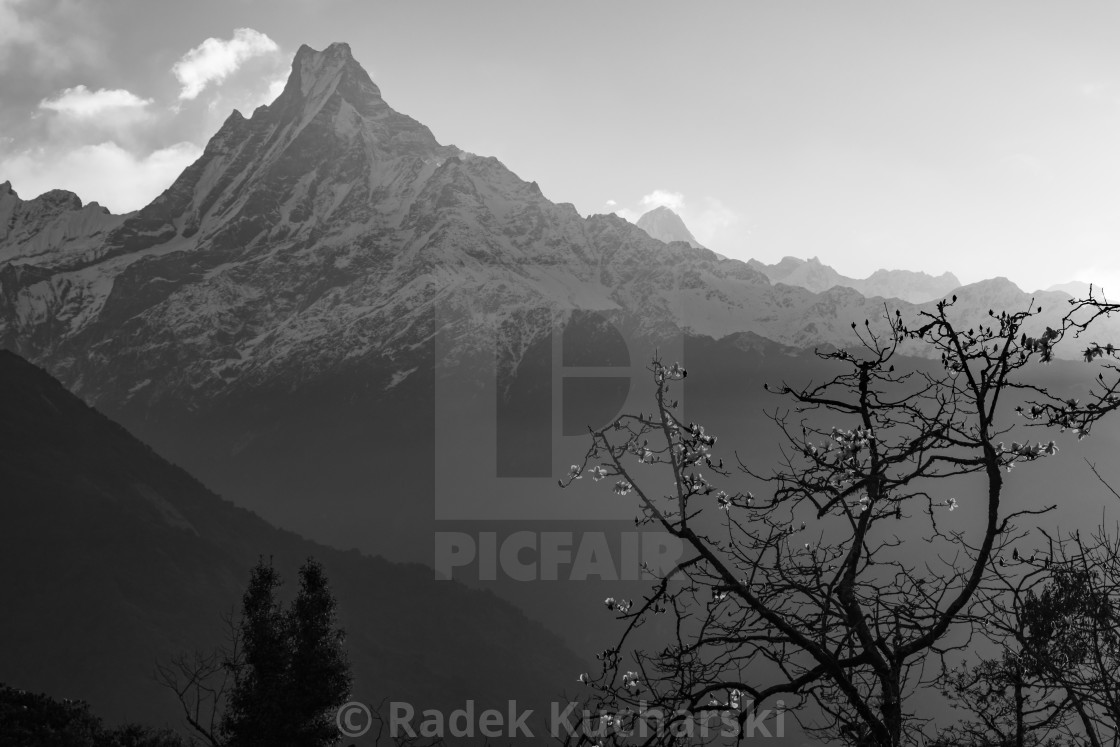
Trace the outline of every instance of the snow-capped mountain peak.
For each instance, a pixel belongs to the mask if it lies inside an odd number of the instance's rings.
[[[685,333],[716,338],[748,330],[782,344],[801,347],[853,342],[850,321],[879,315],[882,303],[835,289],[822,293],[771,284],[759,270],[698,247],[680,218],[667,208],[650,211],[637,227],[614,216],[580,217],[571,205],[557,205],[494,158],[479,157],[439,143],[427,127],[390,107],[344,43],[318,51],[301,46],[283,94],[247,118],[233,112],[197,160],[154,202],[130,216],[110,216],[61,192],[24,203],[8,186],[0,189],[0,213],[29,217],[25,228],[0,237],[0,343],[43,364],[95,402],[185,401],[278,381],[313,379],[324,371],[376,361],[385,386],[423,364],[405,361],[431,339],[436,303],[466,321],[458,344],[468,350],[475,338],[501,338],[513,358],[550,329],[551,319],[538,319],[542,307],[559,316],[581,310],[610,314],[628,333],[650,340]],[[649,228],[671,230],[669,245],[650,237]],[[831,267],[794,261],[782,263],[821,273]]]
[[[307,45],[301,45],[294,59],[291,76],[287,88],[298,88],[302,97],[306,99],[317,93],[321,94],[331,87],[337,84],[344,75],[349,74],[354,77],[354,83],[367,95],[381,99],[380,89],[372,81],[361,66],[353,59],[349,44],[337,42],[318,52]]]
[[[683,241],[696,248],[700,246],[679,215],[667,206],[659,206],[643,214],[638,220],[636,225],[654,238],[667,243],[675,241]]]

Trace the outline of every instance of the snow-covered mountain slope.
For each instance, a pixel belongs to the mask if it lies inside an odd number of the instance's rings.
[[[748,264],[765,275],[774,283],[781,283],[805,288],[815,292],[820,292],[839,286],[852,288],[869,297],[896,298],[919,304],[945,298],[961,285],[958,279],[951,273],[947,272],[935,277],[923,272],[879,269],[866,279],[857,279],[844,276],[815,257],[805,260],[792,257],[786,257],[776,264],[768,265],[752,259]]]
[[[627,319],[637,335],[652,339],[682,331],[715,338],[746,330],[790,346],[851,343],[850,321],[880,315],[883,304],[842,289],[843,283],[811,281],[806,270],[828,270],[814,261],[796,266],[782,281],[796,275],[822,293],[771,285],[764,272],[700,248],[661,242],[616,216],[580,217],[572,206],[548,202],[536,184],[522,180],[497,161],[439,144],[427,127],[391,109],[344,43],[319,52],[301,47],[282,95],[247,119],[234,111],[195,162],[153,203],[130,216],[112,216],[59,192],[22,203],[8,187],[0,195],[0,209],[18,218],[1,241],[0,343],[46,366],[89,399],[112,407],[133,399],[187,398],[286,378],[302,379],[372,353],[392,359],[428,336],[437,304],[476,321],[474,333],[490,335],[499,318],[516,309],[551,308],[558,316],[575,309],[597,309]],[[911,284],[895,292],[868,291],[878,275],[856,287],[864,295],[913,296],[915,284],[948,288],[956,280],[902,272]],[[543,330],[521,330],[520,337],[530,341]]]
[[[0,194],[8,232],[0,235],[0,345],[33,361],[217,489],[279,523],[342,546],[362,546],[397,558],[430,559],[430,550],[404,529],[431,515],[432,501],[396,498],[431,493],[431,455],[415,445],[431,438],[433,379],[441,375],[472,377],[461,365],[496,345],[502,360],[515,365],[574,311],[598,311],[646,350],[682,336],[716,339],[746,332],[794,348],[854,343],[851,322],[882,318],[885,302],[841,286],[818,292],[771,281],[751,265],[679,242],[666,244],[615,215],[580,216],[571,205],[555,203],[497,161],[439,143],[427,127],[392,109],[343,43],[319,51],[301,47],[282,95],[247,118],[234,111],[195,162],[153,203],[128,216],[113,216],[59,192],[24,202],[7,186]],[[986,320],[988,308],[1026,308],[1031,298],[1003,280],[958,289],[963,320]],[[1051,324],[1067,297],[1039,294]],[[908,317],[919,310],[905,301],[889,301]]]
[[[577,308],[605,310],[630,319],[637,334],[652,338],[680,330],[716,337],[746,328],[786,344],[802,345],[847,339],[847,318],[864,318],[878,306],[846,293],[814,294],[772,287],[763,275],[738,262],[681,244],[667,246],[614,215],[582,219],[571,205],[556,205],[497,161],[439,144],[425,126],[391,109],[344,43],[319,52],[301,47],[282,95],[247,119],[234,111],[200,157],[154,202],[130,216],[108,216],[69,197],[48,196],[24,203],[7,190],[4,210],[39,215],[58,231],[12,231],[0,244],[4,264],[0,317],[0,343],[42,364],[88,398],[111,408],[131,400],[186,399],[285,378],[301,379],[371,354],[393,358],[429,336],[436,303],[479,322],[478,335],[513,309],[546,306],[559,315]],[[846,307],[824,317],[816,315],[819,305]],[[529,341],[541,330],[518,333]]]
[[[78,196],[63,190],[49,191],[32,200],[21,201],[8,181],[0,184],[0,262],[15,265],[30,262],[47,267],[61,257],[75,254],[100,242],[105,234],[120,225],[124,217],[110,214],[108,210],[94,202],[84,206]]]
[[[665,206],[659,206],[643,214],[635,224],[652,237],[666,243],[677,241],[683,241],[693,247],[701,247],[683,221],[673,210]]]

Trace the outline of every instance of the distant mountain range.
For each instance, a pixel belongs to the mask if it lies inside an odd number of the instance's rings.
[[[1046,289],[1051,292],[1058,292],[1065,293],[1075,298],[1086,298],[1090,295],[1091,284],[1081,281],[1072,281],[1053,285]]]
[[[799,287],[818,293],[837,288],[850,288],[869,298],[899,299],[914,304],[922,304],[948,297],[962,284],[951,271],[935,276],[922,272],[881,269],[864,279],[852,278],[841,274],[815,257],[804,259],[788,256],[775,264],[766,264],[757,260],[748,260],[747,265],[763,274],[772,283]],[[667,243],[684,242],[696,248],[700,247],[681,217],[670,208],[661,205],[645,213],[636,221],[636,225],[652,237]],[[1075,298],[1087,298],[1091,285],[1081,280],[1051,285],[1044,291],[1063,293]]]
[[[936,277],[925,273],[902,270],[878,270],[866,279],[857,279],[843,276],[831,267],[822,263],[815,257],[805,260],[785,256],[778,264],[768,265],[752,259],[747,264],[766,275],[772,282],[802,287],[817,293],[836,287],[845,287],[854,289],[866,297],[896,298],[918,304],[946,298],[962,284],[952,273],[946,272]]]

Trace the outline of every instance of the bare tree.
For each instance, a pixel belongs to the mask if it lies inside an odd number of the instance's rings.
[[[1047,536],[1047,548],[1028,557],[1019,556],[997,575],[1002,586],[973,611],[976,620],[982,621],[986,637],[999,645],[996,656],[980,660],[980,669],[1013,668],[1023,695],[1015,710],[1004,714],[1002,720],[987,717],[984,699],[977,697],[984,689],[980,683],[962,690],[961,704],[999,730],[1012,725],[1008,716],[1015,716],[1016,746],[1033,744],[1028,738],[1042,730],[1097,747],[1120,744],[1120,587],[1120,537],[1100,526],[1087,538],[1077,531],[1057,541]],[[964,677],[963,669],[949,675],[952,682]]]
[[[791,711],[805,730],[852,744],[898,745],[922,731],[924,721],[905,705],[908,693],[937,679],[929,660],[967,647],[974,632],[967,615],[996,559],[1002,558],[1017,518],[1048,511],[1005,506],[1003,474],[1017,464],[1046,458],[1058,450],[1054,443],[1007,441],[1023,425],[1052,425],[1083,435],[1115,405],[1116,382],[1100,379],[1092,401],[1080,404],[1030,382],[1031,365],[1049,361],[1065,335],[1084,330],[1067,317],[1058,328],[1030,337],[1023,329],[1042,309],[989,313],[988,323],[963,330],[953,319],[954,296],[907,326],[896,311],[879,333],[869,320],[859,332],[861,348],[817,353],[842,371],[823,383],[771,388],[788,403],[772,415],[782,444],[779,464],[769,471],[739,457],[738,473],[760,496],[732,483],[735,471],[714,455],[715,437],[682,417],[671,390],[686,374],[679,366],[653,361],[656,411],[625,416],[592,434],[588,452],[563,485],[584,477],[613,480],[616,494],[637,496],[639,520],[681,539],[689,555],[670,573],[662,575],[645,600],[606,600],[625,626],[616,644],[601,653],[602,671],[590,679],[619,734],[644,734],[648,744],[704,740],[733,727],[761,729],[762,707],[784,696],[815,707]],[[979,527],[959,528],[947,519],[965,492],[976,497]],[[924,346],[936,362],[900,372],[893,365],[903,344]],[[652,644],[642,638],[642,624],[655,615],[672,615],[673,639]]]
[[[219,731],[228,696],[233,685],[235,672],[241,657],[239,628],[232,610],[222,616],[226,631],[226,642],[212,651],[178,655],[168,662],[157,664],[155,677],[157,682],[174,693],[182,709],[188,725],[211,747],[221,747],[223,742]]]
[[[977,600],[969,616],[996,647],[996,654],[981,658],[975,667],[960,666],[945,673],[942,685],[961,708],[972,713],[974,718],[943,731],[937,740],[943,744],[1045,744],[1060,741],[1099,746],[1120,743],[1120,685],[1116,673],[1120,664],[1120,536],[1109,532],[1103,521],[1086,540],[1079,530],[1055,540],[1045,529],[1038,532],[1046,541],[1028,554],[1014,551],[1010,562],[991,567],[989,591]],[[1031,420],[1071,429],[1080,439],[1102,412],[1116,407],[1116,346],[1093,341],[1081,351],[1085,362],[1100,360],[1103,371],[1098,375],[1092,395],[1083,405],[1073,398],[1060,403],[1033,401],[1017,410]],[[1071,300],[1065,328],[1077,338],[1088,331],[1091,323],[1120,309],[1091,288],[1087,298]],[[1088,468],[1115,498],[1120,496],[1091,462]]]
[[[1037,593],[1047,587],[1053,561],[1051,552],[1021,557],[1016,549],[1010,563],[996,564],[987,582],[992,593],[979,594],[967,616],[994,652],[980,653],[975,664],[962,663],[943,673],[941,690],[953,703],[955,710],[973,715],[940,731],[932,745],[946,747],[979,747],[983,745],[998,745],[1002,747],[1034,747],[1078,742],[1079,725],[1077,720],[1078,700],[1049,674],[1059,658],[1047,650],[1038,635],[1037,624],[1046,615],[1039,609]]]

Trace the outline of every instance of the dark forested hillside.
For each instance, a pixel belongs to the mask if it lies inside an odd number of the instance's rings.
[[[90,701],[101,716],[158,724],[179,722],[176,700],[153,680],[156,663],[180,652],[211,648],[223,642],[223,615],[238,605],[250,568],[260,556],[271,556],[284,577],[292,580],[299,564],[312,554],[323,562],[337,599],[355,675],[354,697],[371,702],[385,698],[452,707],[469,700],[504,704],[511,697],[527,705],[555,698],[584,666],[557,638],[496,597],[449,582],[433,582],[430,569],[327,548],[274,528],[249,511],[232,506],[65,390],[56,380],[13,354],[0,351],[0,582],[7,600],[0,613],[0,680],[16,687]]]

